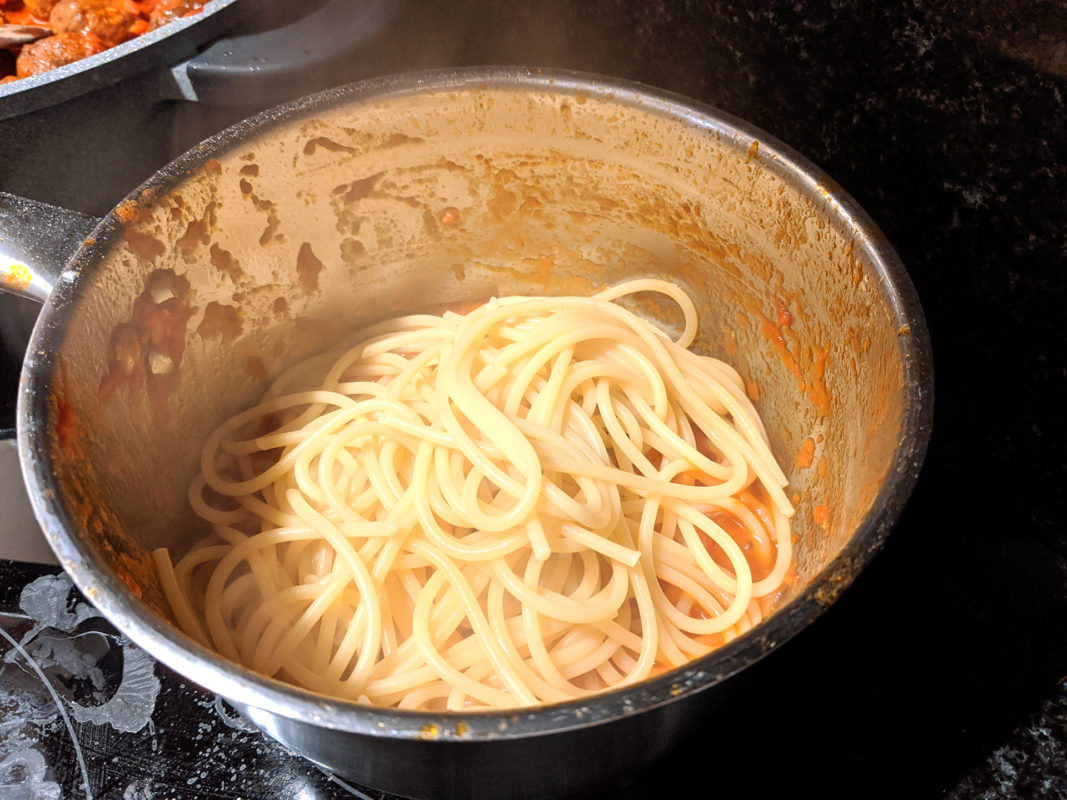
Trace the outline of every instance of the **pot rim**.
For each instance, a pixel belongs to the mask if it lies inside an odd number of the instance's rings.
[[[795,598],[752,630],[723,647],[684,666],[632,686],[561,704],[501,711],[429,712],[384,709],[326,697],[262,675],[228,661],[190,638],[148,608],[80,536],[74,515],[62,505],[53,466],[49,417],[57,349],[62,345],[66,326],[97,265],[122,227],[112,210],[63,271],[35,326],[21,374],[17,421],[20,462],[34,510],[49,543],[77,587],[124,634],[177,673],[235,703],[324,728],[372,736],[468,741],[521,738],[600,724],[674,702],[718,684],[767,655],[813,622],[853,581],[883,545],[919,475],[929,439],[933,414],[933,364],[928,330],[915,289],[897,255],[872,220],[849,195],[806,158],[763,130],[709,105],[639,83],[580,72],[505,67],[478,67],[410,72],[360,81],[307,96],[257,114],[211,137],[174,160],[129,194],[121,206],[166,192],[204,162],[285,123],[346,104],[382,100],[414,94],[483,89],[554,93],[608,99],[625,107],[675,119],[734,141],[742,153],[758,141],[759,164],[827,205],[828,213],[849,231],[869,260],[899,331],[905,393],[900,436],[890,469],[871,507],[846,546]]]

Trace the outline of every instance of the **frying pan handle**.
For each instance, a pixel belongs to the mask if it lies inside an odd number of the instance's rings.
[[[194,58],[173,68],[171,73],[183,99],[219,105],[260,105],[277,103],[324,86],[323,76],[335,76],[334,84],[353,80],[353,68],[360,66],[356,54],[405,9],[406,0],[324,0],[304,16],[274,28],[218,41]]]
[[[0,291],[13,293],[43,303],[47,299],[67,262],[100,220],[83,214],[0,191]]]

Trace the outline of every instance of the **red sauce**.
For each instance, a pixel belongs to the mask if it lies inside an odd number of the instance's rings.
[[[793,324],[793,317],[781,299],[776,301],[776,313],[779,326],[785,329]]]
[[[789,345],[784,335],[781,327],[764,317],[761,323],[762,334],[774,347],[789,372],[795,376],[801,389],[804,389],[804,381],[802,372],[793,354],[789,349]]]
[[[773,526],[766,496],[761,488],[751,487],[738,495],[738,499],[761,521],[763,530],[754,536],[734,514],[720,510],[711,512],[708,516],[739,545],[752,571],[753,580],[758,581],[770,574],[774,567],[777,555]],[[695,617],[710,618],[714,614],[708,609],[703,608],[681,588],[661,580],[660,586],[669,602],[676,606],[687,597],[691,604],[687,612]],[[788,591],[796,582],[795,564],[790,564],[781,589],[774,594],[756,600],[763,615],[770,613],[782,603]],[[715,562],[727,572],[732,574],[731,563],[722,548],[704,533],[700,532],[702,542]],[[703,484],[708,485],[714,482],[710,477],[694,470],[682,473],[673,481],[685,485]],[[722,634],[692,636],[694,640],[713,648],[726,644]],[[661,651],[658,655],[652,674],[658,674],[670,668],[669,660]]]
[[[119,325],[112,331],[108,352],[108,370],[102,377],[98,387],[99,396],[106,401],[121,388],[131,392],[144,388],[156,409],[163,409],[178,381],[179,367],[185,348],[187,323],[195,311],[184,303],[189,290],[188,280],[170,270],[157,270],[150,275],[144,290],[135,300],[130,322]]]
[[[0,23],[41,26],[51,30],[53,34],[27,44],[6,48],[15,57],[13,66],[0,60],[0,83],[44,73],[103,51],[181,18],[199,13],[207,0],[0,0]]]
[[[777,324],[764,315],[761,320],[761,333],[772,345],[786,368],[796,379],[799,390],[806,392],[812,404],[820,413],[821,418],[828,416],[831,397],[826,384],[826,364],[830,349],[829,341],[820,349],[816,347],[802,347],[790,328],[794,319],[781,300],[776,302]]]
[[[77,426],[77,416],[73,407],[64,399],[57,397],[56,402],[57,419],[55,429],[58,443],[63,450],[68,450],[77,443],[81,433]]]

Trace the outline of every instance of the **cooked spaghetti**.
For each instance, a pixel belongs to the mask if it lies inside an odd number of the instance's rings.
[[[276,380],[258,405],[229,419],[208,438],[188,498],[214,531],[174,564],[165,548],[153,553],[175,618],[188,635],[238,663],[317,692],[384,707],[443,710],[520,707],[566,701],[639,681],[713,650],[755,625],[779,598],[791,571],[790,503],[783,490],[786,481],[737,372],[719,360],[691,352],[699,315],[690,297],[673,283],[643,278],[586,297],[501,297],[463,313],[407,315],[370,326],[343,348],[301,364]],[[683,325],[676,339],[614,301],[640,292],[663,293],[681,307]]]

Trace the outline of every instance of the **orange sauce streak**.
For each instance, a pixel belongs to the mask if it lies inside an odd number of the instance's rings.
[[[66,400],[57,396],[56,400],[57,410],[55,431],[58,443],[63,450],[68,451],[77,444],[82,434],[77,425],[77,415],[75,410]]]
[[[787,328],[791,326],[793,322],[793,317],[781,299],[777,299],[776,302],[776,313],[779,326],[783,328]]]
[[[805,468],[810,467],[813,461],[815,446],[814,440],[809,437],[802,444],[796,459],[796,463],[799,468]]]
[[[828,342],[822,350],[817,352],[815,361],[812,371],[812,378],[807,390],[813,404],[820,412],[823,417],[827,416],[829,411],[830,395],[825,384],[825,376],[826,362],[830,346]]]
[[[761,323],[761,331],[778,353],[783,364],[787,369],[797,380],[799,389],[804,390],[804,382],[803,375],[794,355],[789,351],[787,342],[780,327],[764,316]]]
[[[137,582],[133,577],[126,569],[120,567],[116,570],[120,578],[136,597],[142,597],[142,592],[141,588]]]
[[[815,349],[813,353],[807,348],[793,352],[784,332],[793,324],[794,318],[782,301],[778,300],[776,304],[777,324],[766,316],[761,316],[761,333],[773,346],[787,370],[796,378],[799,389],[807,393],[812,404],[820,413],[821,418],[828,416],[831,399],[825,380],[826,364],[830,349],[830,343],[826,343],[821,349]],[[800,366],[802,360],[807,370],[809,380],[805,381],[805,370]]]
[[[746,393],[753,402],[758,402],[760,398],[760,393],[759,386],[756,380],[752,379],[746,383]]]
[[[828,506],[824,503],[814,507],[813,512],[813,518],[816,523],[825,530],[828,530],[829,514]]]
[[[739,350],[734,330],[723,325],[724,343],[724,352],[729,356],[733,356],[737,354]]]

